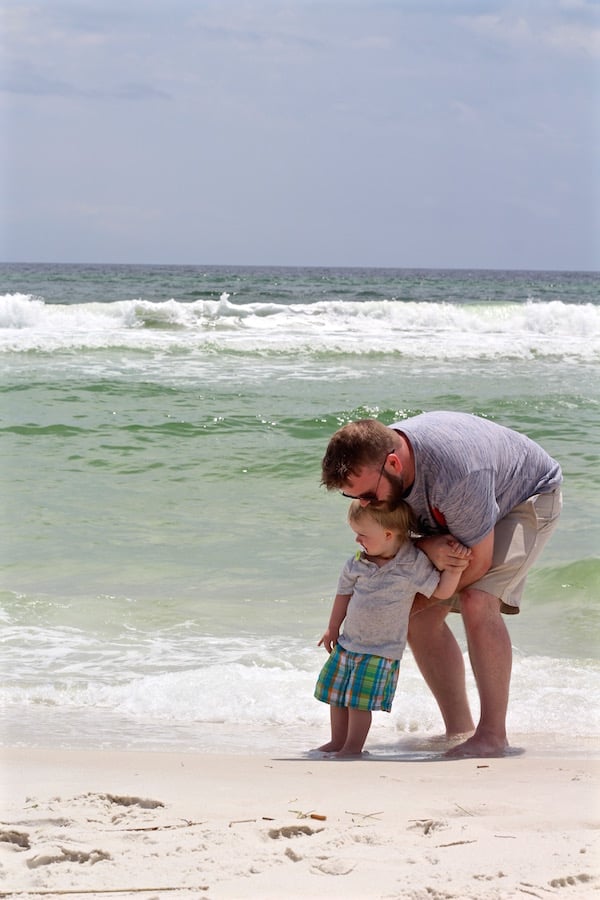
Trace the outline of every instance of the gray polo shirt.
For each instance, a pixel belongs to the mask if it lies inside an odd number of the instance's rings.
[[[360,552],[346,562],[338,581],[337,594],[351,595],[339,642],[344,649],[358,653],[366,653],[391,659],[401,659],[406,644],[408,620],[415,594],[421,593],[431,597],[439,582],[440,574],[423,552],[417,549],[411,541],[407,541],[393,558],[381,567],[367,559],[364,552]]]
[[[405,499],[418,518],[420,530],[426,534],[449,532],[468,547],[479,543],[494,527],[496,522],[529,497],[554,490],[563,482],[560,466],[543,448],[526,436],[490,421],[470,414],[440,411],[425,413],[389,426],[407,437],[414,452],[415,481]]]

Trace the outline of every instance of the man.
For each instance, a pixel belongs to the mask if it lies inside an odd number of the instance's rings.
[[[372,418],[347,424],[332,436],[322,462],[322,482],[328,490],[341,490],[344,495],[363,502],[395,507],[402,498],[411,506],[424,536],[419,544],[439,570],[450,564],[453,556],[448,534],[471,548],[470,563],[463,573],[452,605],[436,605],[420,609],[419,597],[415,600],[408,641],[416,661],[438,703],[449,737],[472,734],[448,753],[460,757],[500,756],[507,751],[506,719],[512,661],[511,641],[501,614],[518,613],[526,575],[557,525],[562,503],[560,466],[537,443],[517,432],[473,415],[453,412],[429,412],[388,427]],[[467,701],[462,653],[445,619],[451,608],[461,612],[472,666],[480,698],[480,719],[475,729]]]

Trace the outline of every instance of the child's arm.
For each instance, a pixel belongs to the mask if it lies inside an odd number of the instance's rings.
[[[469,559],[471,550],[453,539],[448,542],[455,557],[459,557],[453,563],[441,571],[438,585],[431,599],[434,600],[445,600],[450,598],[456,591],[464,570],[469,564]]]
[[[415,542],[416,546],[425,553],[436,568],[441,571],[445,569],[448,565],[452,565],[463,556],[459,553],[457,555],[456,549],[462,547],[453,536],[452,534],[447,533],[443,534],[433,535],[419,537]]]
[[[440,573],[440,579],[431,599],[434,600],[449,600],[452,595],[456,593],[462,574],[469,564],[469,559],[471,552],[469,548],[464,546],[457,541],[451,539],[448,543],[451,548],[454,555],[452,564],[449,563]]]
[[[422,594],[416,594],[410,613],[411,617],[443,600],[449,599],[456,591],[462,575],[465,569],[469,564],[469,559],[471,554],[471,550],[450,537],[447,543],[452,548],[453,564],[440,572],[440,579],[434,593],[429,598]]]
[[[434,593],[430,599],[433,601],[446,600],[453,596],[457,589],[463,569],[461,568],[450,568],[440,572],[440,579],[437,587]]]
[[[345,618],[351,595],[345,595],[339,594],[335,597],[328,626],[325,632],[319,641],[317,646],[324,646],[328,653],[331,653],[337,643],[341,626]]]

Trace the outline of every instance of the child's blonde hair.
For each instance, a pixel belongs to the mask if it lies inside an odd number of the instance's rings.
[[[374,506],[370,504],[364,506],[357,500],[353,500],[349,507],[348,522],[357,524],[362,520],[369,517],[384,529],[391,531],[405,540],[409,540],[413,527],[413,516],[411,508],[403,502],[393,510],[384,505],[380,506]]]

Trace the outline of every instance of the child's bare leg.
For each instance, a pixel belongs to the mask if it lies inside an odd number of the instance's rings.
[[[317,749],[324,752],[336,752],[342,749],[347,739],[349,717],[347,708],[330,705],[330,711],[331,733],[331,740]]]
[[[359,756],[362,752],[372,721],[372,714],[370,710],[361,710],[352,708],[348,710],[348,722],[346,739],[342,747],[336,753],[337,757]]]

